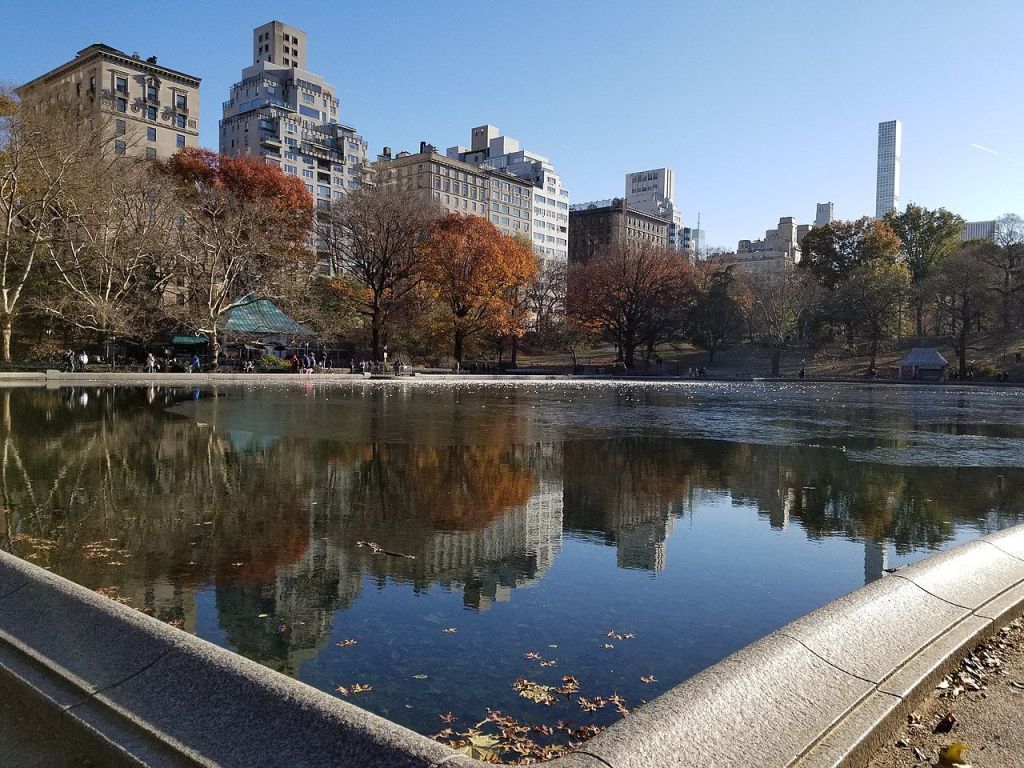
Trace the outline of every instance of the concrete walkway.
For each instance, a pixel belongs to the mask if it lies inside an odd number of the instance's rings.
[[[941,765],[939,751],[958,741],[969,746],[963,758],[975,768],[1019,768],[1024,765],[1024,619],[1019,619],[982,645],[921,702],[907,722],[868,763],[869,768],[908,768],[912,766]],[[943,720],[954,723],[948,732],[935,733],[936,725]]]

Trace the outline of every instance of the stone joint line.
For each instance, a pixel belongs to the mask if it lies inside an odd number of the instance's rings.
[[[907,582],[912,584],[930,596],[946,604],[969,611],[972,615],[974,611],[970,607],[952,601],[942,597],[926,589],[916,582],[897,573],[892,573],[887,575],[890,577],[899,578]],[[996,594],[993,599],[998,596]]]
[[[799,638],[780,630],[780,635],[796,642],[817,658],[831,667],[845,674],[877,687],[879,683],[852,672],[827,659],[810,647]]]

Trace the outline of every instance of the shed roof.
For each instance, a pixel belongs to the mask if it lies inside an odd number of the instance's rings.
[[[900,362],[900,366],[933,367],[943,367],[948,365],[948,361],[940,354],[936,348],[913,348]]]

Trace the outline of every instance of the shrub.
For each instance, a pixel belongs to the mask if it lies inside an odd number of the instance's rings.
[[[265,368],[289,368],[289,362],[269,353],[263,355],[257,362],[258,367]]]

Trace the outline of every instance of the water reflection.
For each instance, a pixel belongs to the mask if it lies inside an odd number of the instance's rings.
[[[599,593],[582,600],[555,594],[567,582],[584,592],[598,582],[621,592],[651,635],[675,625],[635,581],[625,584],[593,557],[613,546],[615,568],[659,578],[703,554],[686,546],[687,539],[709,546],[694,526],[723,517],[725,509],[745,511],[761,532],[738,526],[717,543],[719,565],[730,562],[730,537],[758,536],[756,547],[766,552],[781,534],[800,530],[810,543],[845,538],[863,549],[863,581],[878,579],[891,561],[943,546],[966,530],[985,531],[1018,520],[1024,511],[1024,477],[1017,467],[902,466],[851,460],[834,429],[851,414],[802,401],[791,409],[801,438],[771,443],[682,438],[672,431],[698,420],[691,394],[613,391],[568,409],[557,392],[527,391],[377,389],[201,392],[153,388],[2,391],[0,546],[279,670],[325,687],[329,672],[312,672],[337,639],[342,615],[361,616],[357,604],[384,593],[392,603],[372,603],[381,616],[409,595],[419,598],[424,609],[400,608],[434,633],[429,642],[396,635],[380,616],[359,617],[365,632],[426,660],[444,658],[434,631],[450,618],[435,618],[433,594],[458,594],[463,609],[479,615],[545,582],[551,597],[529,603],[536,624],[555,626],[570,609],[582,626],[607,624]],[[974,412],[945,427],[914,409],[911,422],[892,423],[892,404],[871,403],[859,412],[858,448],[892,447],[909,433],[937,436],[990,435],[1024,444],[1019,427],[981,424]],[[721,656],[786,615],[778,614],[726,637],[720,627]],[[500,654],[517,656],[491,634],[476,652]],[[645,429],[617,428],[618,408],[645,422]],[[570,541],[586,547],[564,557],[573,570],[554,574]],[[856,586],[839,577],[821,576],[837,594]],[[709,424],[736,409],[704,407]],[[786,592],[785,574],[763,573]],[[398,698],[377,707],[394,717]],[[772,408],[756,417],[781,424]],[[212,599],[214,627],[201,607]],[[594,413],[607,410],[603,428]],[[644,409],[669,415],[654,420]],[[687,664],[707,661],[697,653]],[[807,607],[793,600],[796,615]]]

